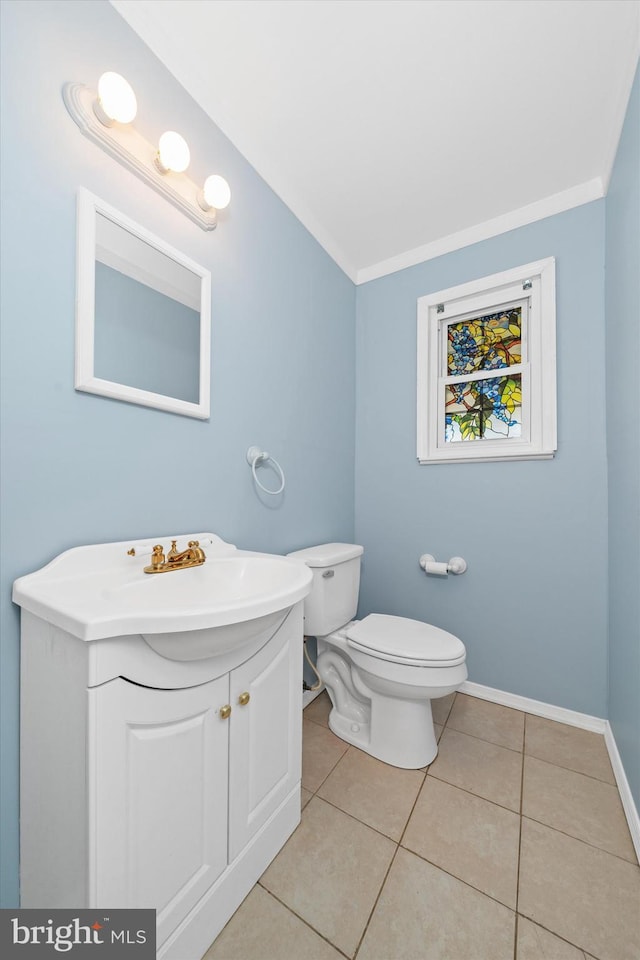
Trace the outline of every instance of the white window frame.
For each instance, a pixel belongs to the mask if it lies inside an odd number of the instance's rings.
[[[557,447],[556,407],[555,259],[551,257],[418,298],[417,329],[417,459],[422,464],[542,459],[552,458]],[[521,374],[522,398],[522,432],[520,437],[512,437],[445,442],[445,418],[444,407],[445,383],[480,378],[478,374],[449,377],[447,369],[447,329],[450,324],[479,314],[495,312],[517,302],[523,305],[522,363],[489,371],[486,376],[497,377],[508,372]]]

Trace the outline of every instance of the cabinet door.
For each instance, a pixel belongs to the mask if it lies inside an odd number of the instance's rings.
[[[253,657],[230,674],[230,701],[233,711],[230,724],[229,861],[233,861],[301,779],[302,674],[301,629],[300,642],[296,643],[285,623],[272,640]]]
[[[88,691],[90,726],[89,754],[91,791],[90,847],[91,904],[106,907],[149,907],[157,909],[159,945],[227,866],[228,720],[220,718],[219,709],[228,702],[228,675],[200,686],[182,690],[160,690],[139,686],[120,678]]]

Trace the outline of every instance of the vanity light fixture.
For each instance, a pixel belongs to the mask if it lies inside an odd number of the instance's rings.
[[[226,208],[230,202],[231,194],[229,185],[225,179],[219,175],[211,175],[205,180],[203,188],[198,195],[198,202],[203,210],[209,210],[212,208],[219,210]]]
[[[66,108],[81,132],[164,197],[205,231],[214,230],[217,224],[216,211],[228,206],[231,191],[225,179],[215,174],[207,178],[202,189],[185,174],[190,162],[190,150],[184,138],[174,131],[167,131],[161,136],[157,149],[136,131],[132,124],[137,112],[137,103],[135,93],[125,78],[114,72],[106,72],[99,78],[97,94],[85,85],[73,82],[64,85],[62,95]]]
[[[137,102],[134,91],[128,82],[120,75],[114,72],[105,72],[98,80],[98,96],[93,106],[96,116],[104,126],[111,127],[116,122],[124,124],[132,122],[137,112]]]
[[[160,137],[155,162],[160,173],[165,174],[169,172],[182,173],[188,168],[190,161],[190,153],[188,145],[181,135],[173,131],[167,131]]]

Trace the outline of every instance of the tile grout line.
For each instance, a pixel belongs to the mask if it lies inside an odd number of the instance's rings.
[[[519,815],[518,810],[514,810],[512,807],[508,807],[496,801],[474,792],[457,784],[444,779],[444,778],[436,773],[430,773],[430,767],[427,773],[440,782],[460,790],[468,795],[492,804],[517,816]]]
[[[555,767],[587,778],[611,787],[618,792],[619,797],[620,792],[616,782],[609,781],[585,772],[581,770],[578,770],[539,756],[523,751],[524,756]]]
[[[445,719],[442,725],[443,728],[446,727],[451,716],[452,711],[458,695],[457,692],[455,692]],[[442,699],[441,697],[436,699]]]
[[[528,815],[523,814],[521,819],[535,823],[577,842],[614,858],[635,868],[640,870],[638,863],[631,861],[594,844],[580,837],[570,834],[551,825]]]
[[[458,728],[454,726],[449,726],[449,721],[453,707],[453,702],[447,717],[446,725],[451,729],[458,733],[462,733],[475,739],[479,739],[510,750],[514,752],[521,752],[536,759],[590,778],[609,785],[619,790],[615,777],[615,773],[613,781],[609,780],[605,780],[593,774],[587,773],[581,770],[576,770],[561,763],[530,753],[526,750],[526,736],[521,750],[516,750],[501,743],[473,733]],[[574,727],[561,721],[538,716],[529,712],[490,701],[486,701],[482,698],[477,697],[471,694],[456,694],[456,696],[463,696],[475,701],[479,700],[505,710],[521,714],[525,719],[530,718],[542,719],[561,726],[568,726],[572,729],[578,729],[582,730],[583,728]],[[583,732],[593,733],[597,736],[602,738],[606,749],[606,739],[605,735],[594,731],[585,731]]]
[[[327,798],[318,795],[314,795],[317,799],[322,801],[334,809],[360,824],[377,833],[378,835],[391,842],[397,845],[401,842],[384,833],[379,829],[360,819],[356,815],[349,812],[340,807],[335,803]],[[401,834],[403,835],[406,828],[406,823]],[[421,783],[418,793],[418,795],[422,787]]]
[[[509,906],[502,901],[497,899],[496,897],[477,887],[467,880],[463,879],[427,857],[399,843],[401,849],[433,867],[444,874],[459,882],[468,888],[476,892],[502,907],[515,915],[516,911],[514,907]]]
[[[478,793],[474,793],[473,791],[461,786],[457,783],[453,783],[449,780],[445,780],[443,777],[431,772],[431,767],[435,760],[428,764],[427,768],[418,792],[419,795],[424,785],[424,782],[429,774],[441,783],[445,783],[449,786],[479,800],[484,800],[485,803],[490,803],[497,807],[501,810],[505,810],[517,816],[521,817],[525,816],[522,812],[522,808],[523,798],[522,794],[524,778],[524,761],[528,754],[522,753],[523,766],[520,783],[520,810],[514,810],[513,807],[508,807],[504,804]],[[539,820],[532,816],[526,815],[526,819],[555,831],[572,840],[576,840],[595,850],[599,850],[603,853],[607,853],[610,857],[615,857],[625,863],[629,863],[634,867],[639,865],[636,861],[630,860],[618,854],[590,842],[582,837],[577,837],[573,834],[547,823],[543,820]],[[341,807],[335,802],[324,797],[318,797],[318,799],[323,800],[336,809],[372,830],[395,843],[401,843],[409,821],[406,823],[402,833],[401,839],[397,841],[392,837],[368,823]],[[318,791],[321,790],[328,778],[329,778],[340,762],[352,748],[362,753],[359,748],[351,744],[333,766],[316,791],[311,791],[307,787],[303,788],[313,797],[318,795]],[[618,789],[612,784],[608,784],[603,780],[598,780],[594,776],[588,779],[594,779],[599,783],[603,783],[615,790]],[[568,767],[560,767],[559,764],[551,764],[551,766],[555,766],[562,770],[568,770]],[[579,773],[579,771],[572,770],[571,773]],[[409,818],[413,812],[413,806],[409,815]],[[540,759],[538,756],[532,759]],[[585,777],[589,774],[581,774]],[[541,761],[544,763],[550,762],[548,761]],[[307,801],[306,807],[310,801]],[[518,751],[511,751],[514,753]]]
[[[460,734],[521,754],[521,772],[519,812],[441,778],[437,773],[431,773],[433,761],[425,770],[414,801],[401,833],[400,840],[396,841],[391,837],[328,800],[318,795],[320,790],[351,748],[362,753],[366,753],[354,745],[347,744],[345,749],[315,790],[304,788],[310,796],[306,806],[315,796],[356,822],[372,830],[377,834],[395,845],[393,853],[366,921],[364,930],[352,955],[336,945],[285,902],[262,884],[262,877],[255,883],[289,913],[295,917],[339,955],[347,960],[356,960],[368,930],[400,848],[432,866],[437,870],[493,901],[515,915],[514,932],[513,960],[516,960],[518,949],[518,932],[520,920],[526,920],[580,952],[585,960],[587,955],[584,948],[567,940],[538,921],[519,913],[520,905],[519,900],[520,892],[522,857],[523,823],[525,819],[579,842],[586,846],[613,857],[638,869],[638,864],[579,837],[576,837],[533,817],[524,815],[525,761],[527,757],[588,778],[612,787],[620,798],[620,792],[616,783],[612,783],[552,761],[526,752],[526,728],[528,715],[526,711],[513,711],[524,713],[523,746],[520,751],[467,732],[448,725],[457,697],[456,693],[443,723],[437,725],[442,727],[442,736],[447,728]],[[428,858],[403,845],[404,838],[427,779],[430,773],[437,780],[480,800],[490,803],[519,817],[519,830],[515,908],[510,907],[490,894],[450,872]],[[305,718],[315,725],[331,731],[326,723],[319,722],[311,718]],[[590,955],[597,960],[597,956],[593,951]],[[229,918],[224,930],[232,918]]]
[[[305,806],[305,809],[311,803],[311,799],[315,798],[324,803],[363,826],[377,833],[377,834],[395,845],[395,849],[386,872],[382,880],[379,890],[369,914],[363,931],[353,956],[354,960],[359,950],[385,884],[387,877],[395,859],[400,845],[399,842],[389,837],[385,834],[361,820],[354,815],[337,806],[329,800],[318,795],[319,790],[339,763],[352,747],[357,750],[353,745],[349,745],[327,776],[318,787],[317,791],[313,793],[311,798]],[[348,955],[320,933],[307,921],[301,917],[290,907],[269,891],[259,880],[258,883],[287,909],[304,922],[313,930],[321,936],[333,947],[349,960],[352,960]],[[426,778],[426,771],[417,793],[415,801],[407,818],[407,822],[402,832],[403,836],[423,785]]]
[[[365,936],[387,880],[390,871],[399,851],[401,842],[417,803],[428,773],[428,766],[425,773],[406,821],[400,839],[396,844],[396,848],[377,895],[369,915],[354,955],[354,960],[356,960],[358,954]]]
[[[407,830],[409,823],[414,812],[423,789],[428,775],[428,766],[419,789],[406,821],[399,840],[398,841],[398,846],[401,845]]]
[[[337,806],[325,798],[318,795],[317,790],[305,806],[306,808],[311,803],[311,799],[315,798],[324,803],[363,826],[375,832],[386,840],[394,844],[395,848],[393,855],[381,883],[379,890],[369,914],[363,931],[353,956],[354,960],[359,950],[365,935],[383,889],[389,872],[395,860],[399,847],[399,842],[394,840],[368,824],[360,820],[355,816]],[[327,776],[318,787],[319,790],[338,764],[353,745],[350,745],[342,755]],[[352,958],[321,934],[320,935],[333,947],[349,960],[352,960]],[[412,813],[416,803],[426,775],[426,772],[421,784],[417,792],[415,800],[407,819],[407,824]],[[293,909],[273,894],[270,894],[287,909],[296,916],[300,916]],[[304,921],[304,918],[298,917],[308,926],[317,933],[319,933],[308,921]],[[266,887],[262,887],[270,893]],[[263,886],[259,879],[258,883]],[[402,834],[406,829],[406,824]]]
[[[520,751],[516,749],[478,735],[474,734],[451,727],[447,725],[446,729],[451,729],[456,733],[509,751],[513,753],[519,753],[530,758],[535,759],[553,766],[588,778],[612,787],[617,790],[619,795],[619,789],[615,781],[606,780],[580,770],[575,769],[532,753],[528,753],[524,746]],[[524,714],[525,718],[529,714]]]
[[[316,794],[314,797],[320,801],[330,806],[335,810],[353,820],[357,823],[371,830],[381,837],[397,845],[400,842],[384,833],[380,830],[361,820],[355,815],[345,810],[326,798]]]
[[[554,826],[543,821],[527,815],[524,815],[523,811],[524,793],[524,762],[527,756],[533,756],[526,753],[523,750],[521,754],[522,759],[521,782],[519,812],[496,802],[496,801],[475,793],[467,789],[449,781],[445,780],[436,773],[431,773],[431,764],[427,771],[427,775],[430,774],[434,779],[460,790],[469,795],[476,798],[492,804],[502,809],[506,810],[519,816],[520,824],[520,831],[518,855],[518,882],[516,900],[516,913],[519,893],[520,873],[520,861],[521,849],[522,827],[522,820],[526,819],[544,826],[544,827],[576,841],[584,844],[584,845],[616,858],[624,863],[628,863],[632,866],[640,868],[637,863],[620,856],[595,844],[574,835],[561,830]],[[616,786],[608,783],[597,778],[591,777],[587,774],[581,774],[581,772],[571,770],[558,764],[554,764],[550,761],[542,760],[542,758],[532,757],[533,759],[537,759],[542,762],[546,762],[561,769],[568,770],[571,772],[586,776],[593,780],[600,783],[611,786],[615,790],[617,790]],[[525,728],[523,731],[523,742],[526,735],[526,720],[528,715],[524,712],[525,722]],[[407,847],[403,847],[403,848],[415,853],[416,852]],[[401,845],[404,838],[404,832],[400,842]],[[465,735],[472,736],[470,733]],[[461,733],[464,731],[455,731]],[[484,741],[488,743],[492,741]],[[511,751],[515,753],[519,751]],[[437,864],[433,864],[434,866],[438,866]],[[472,889],[480,889],[474,887]],[[483,739],[481,738],[473,738],[476,739]],[[427,861],[431,863],[433,861]]]
[[[521,772],[520,795],[519,826],[518,851],[517,861],[515,917],[513,953],[513,960],[517,960],[518,946],[517,948],[518,936],[519,917],[518,910],[519,906],[521,862],[522,848],[524,788],[524,763],[525,753],[524,753],[526,733],[526,716],[525,714],[523,725],[522,761]]]
[[[304,788],[311,793],[314,797],[343,758],[348,752],[351,747],[346,741],[341,741],[346,744],[346,748],[339,757],[314,791],[309,790],[308,786]],[[301,778],[301,787],[305,786],[304,785]]]
[[[343,950],[330,940],[313,926],[310,922],[300,915],[291,907],[270,890],[262,884],[261,879],[255,884],[260,886],[263,890],[290,913],[302,922],[306,926],[347,960],[351,960],[351,957]]]
[[[523,743],[521,750],[516,750],[491,740],[487,740],[483,737],[475,736],[462,730],[458,730],[453,726],[449,726],[449,722],[455,701],[455,696],[444,722],[438,724],[442,729],[442,735],[447,728],[456,732],[493,745],[521,754],[521,772],[519,813],[488,799],[438,777],[437,773],[431,773],[432,763],[428,765],[410,813],[403,829],[400,841],[396,842],[385,834],[361,820],[322,797],[318,797],[341,812],[387,839],[396,844],[396,848],[371,911],[354,955],[354,960],[358,954],[387,880],[389,873],[398,853],[399,847],[431,864],[434,868],[439,870],[455,879],[484,896],[485,896],[514,913],[515,917],[514,934],[514,960],[517,953],[517,939],[519,918],[528,919],[535,925],[546,931],[551,935],[558,938],[569,945],[584,953],[583,948],[560,936],[553,931],[548,929],[542,924],[532,920],[519,912],[520,881],[522,846],[523,820],[528,819],[545,827],[577,841],[585,845],[615,858],[636,867],[636,863],[580,838],[564,832],[551,825],[538,820],[532,817],[525,817],[523,813],[524,797],[524,765],[526,757],[546,763],[563,770],[582,776],[611,787],[619,794],[619,789],[616,784],[580,770],[573,770],[572,768],[543,757],[539,757],[532,753],[528,753],[526,749],[526,726],[528,715],[525,711],[513,711],[522,713],[524,718]],[[408,825],[429,773],[436,779],[479,799],[484,800],[519,816],[519,837],[516,894],[516,905],[515,910],[489,894],[446,870],[407,847],[402,846]],[[349,746],[329,772],[312,796],[317,796],[318,792],[339,763],[348,752]],[[327,724],[319,723],[309,718],[313,722],[330,730]],[[336,947],[328,939],[331,946]],[[344,955],[343,951],[339,952]]]
[[[565,938],[554,931],[544,926],[540,921],[532,919],[523,914],[517,914],[517,919],[524,919],[548,933],[562,942],[572,947],[581,953],[586,960],[587,955],[585,950],[581,947]],[[589,960],[602,960],[594,953],[588,954]]]
[[[583,952],[583,948],[561,936],[538,921],[535,921],[523,914],[518,913],[517,908],[511,907],[490,894],[453,873],[426,857],[405,846],[400,842],[395,844],[396,848],[384,877],[355,952],[352,958],[319,931],[307,920],[296,912],[293,908],[262,884],[261,879],[256,883],[291,913],[303,922],[308,927],[348,960],[357,960],[357,955],[369,926],[392,866],[400,849],[404,850],[448,876],[514,914],[515,921],[514,934],[514,952],[517,945],[517,926],[519,917],[529,920],[535,925],[540,927],[553,936]],[[593,960],[600,960],[595,954],[591,953]],[[355,817],[350,817],[360,823]],[[518,899],[516,890],[516,904]]]
[[[377,906],[392,866],[395,861],[400,845],[396,843],[396,848],[383,878],[380,888],[370,911],[363,931],[353,955],[353,960],[356,960],[358,954],[369,927],[372,918]]]
[[[521,754],[522,760],[521,785],[519,811],[516,811],[509,807],[494,800],[474,792],[463,787],[458,784],[450,782],[437,774],[431,772],[431,767],[435,760],[428,765],[421,785],[418,792],[418,796],[424,785],[424,781],[429,774],[441,782],[460,790],[469,795],[493,804],[500,808],[519,815],[521,819],[524,815],[522,811],[523,801],[524,767],[524,761],[527,756],[533,757],[532,758],[549,764],[558,768],[584,776],[596,781],[612,787],[619,796],[619,791],[615,784],[610,784],[597,778],[569,768],[535,756],[528,754],[524,751],[524,741],[526,737],[526,722],[527,714],[524,712],[525,723],[525,727],[523,731],[523,751],[518,751],[505,747],[502,749],[508,749],[512,752]],[[629,863],[633,866],[639,866],[636,862],[623,857],[595,844],[581,838],[577,837],[541,820],[536,819],[535,817],[528,816],[525,818],[530,820],[555,831],[571,839],[574,839],[592,848],[615,857],[625,863]],[[372,829],[379,834],[394,842],[402,844],[408,823],[407,819],[400,841],[396,841],[380,830],[361,820],[356,816],[349,813],[335,803],[323,797],[318,798],[323,799],[333,807],[351,817],[358,822]],[[348,745],[347,748],[336,762],[322,782],[319,785],[316,791],[309,791],[315,797],[328,778],[351,748],[359,750],[355,745]],[[454,698],[444,725],[440,725],[443,727],[443,733],[447,726],[455,702]],[[488,743],[493,743],[493,741],[487,741],[480,737],[475,737],[471,734],[456,730],[452,727],[456,732]],[[518,864],[518,883],[519,881],[519,872],[520,864],[519,860],[520,854],[519,849]],[[520,834],[523,828],[520,825]],[[316,724],[324,727],[324,724]],[[409,817],[413,812],[413,806]],[[493,744],[496,746],[502,746],[498,744]],[[330,729],[326,726],[325,729]]]
[[[524,753],[524,746],[519,749],[505,745],[505,744],[483,737],[478,734],[471,733],[466,730],[461,730],[454,726],[446,727],[456,733],[465,735],[483,742],[488,743],[506,750],[517,753]]]
[[[520,825],[520,837],[518,855],[518,874],[516,896],[516,923],[514,949],[514,960],[517,960],[517,941],[519,922],[520,917],[524,918],[546,930],[549,933],[574,947],[585,955],[582,948],[560,936],[555,932],[532,920],[519,912],[520,878],[522,847],[522,843],[523,823],[525,819],[533,819],[525,816],[523,811],[524,803],[524,783],[525,777],[524,762],[526,755],[523,749],[523,760],[521,786]],[[525,713],[525,723],[524,736],[526,739],[526,732],[527,716]],[[551,829],[556,829],[546,824],[540,824]],[[594,960],[597,960],[593,954]],[[555,831],[561,833],[563,831]]]
[[[467,887],[484,896],[500,906],[510,911],[515,916],[516,912],[514,908],[509,906],[485,891],[475,886],[468,881],[452,873],[437,863],[411,849],[402,844],[407,828],[425,782],[427,774],[426,773],[413,805],[402,833],[400,841],[396,841],[367,824],[321,797],[316,797],[352,819],[356,822],[373,830],[385,839],[389,840],[395,844],[396,848],[391,861],[383,879],[380,889],[373,905],[354,956],[356,958],[387,879],[391,867],[395,861],[399,848],[409,853]],[[283,902],[284,907],[288,905]],[[293,909],[287,907],[294,913]]]
[[[525,750],[526,731],[527,713],[522,711],[524,719],[523,730],[523,743],[521,751],[511,751],[514,752],[520,752],[522,757],[521,776],[520,805],[520,810],[519,814],[515,814],[519,816],[519,835],[518,858],[517,880],[516,887],[516,905],[515,910],[513,910],[515,916],[514,935],[514,943],[513,947],[514,953],[514,960],[517,960],[517,938],[519,917],[522,916],[526,919],[529,919],[518,913],[519,901],[520,879],[521,854],[522,834],[522,824],[524,817],[522,811],[524,799],[524,765],[525,757],[528,755]],[[511,909],[495,898],[464,880],[445,870],[439,865],[434,863],[426,858],[420,857],[437,869],[439,869],[478,892],[504,907]],[[439,781],[446,783],[450,786],[460,789],[472,796],[477,797],[495,805],[510,812],[516,813],[515,812],[492,801],[466,790],[463,788],[444,780]],[[581,951],[586,960],[586,955],[582,949],[582,948],[560,937],[563,941]],[[448,725],[448,723],[453,707],[453,702],[443,727],[443,734]],[[431,773],[431,765],[429,765],[425,778],[430,774],[436,779],[439,779],[436,774]],[[421,856],[403,845],[403,849],[407,850],[417,856]],[[401,846],[408,824],[408,820],[400,842]],[[554,936],[559,936],[554,931],[548,930],[548,932]],[[557,764],[552,764],[563,769],[570,769]],[[546,824],[540,824],[550,829],[556,829]],[[548,929],[542,925],[538,923],[537,925],[546,930]],[[566,834],[564,834],[572,839],[579,839]],[[590,777],[590,779],[598,780],[598,778]],[[597,960],[595,954],[593,954],[594,960]],[[631,862],[629,861],[624,861],[624,858],[617,858],[621,859],[625,862]],[[464,731],[457,731],[455,732],[464,733]],[[421,788],[421,792],[424,786],[424,782]],[[573,772],[579,773],[579,771],[570,771]],[[602,849],[600,848],[594,847],[594,849]],[[449,728],[455,730],[455,727]],[[484,741],[488,743],[493,741]],[[534,757],[534,759],[543,759]],[[587,841],[578,841],[582,843]],[[606,783],[606,781],[597,781],[602,782]],[[585,776],[589,776],[588,774],[584,774]],[[561,833],[563,831],[555,831]],[[609,851],[601,851],[606,853]],[[477,739],[484,739],[479,737]],[[549,761],[542,761],[547,762],[552,763]],[[473,736],[471,734],[466,735]]]
[[[322,722],[311,717],[305,717],[303,712],[303,718],[309,722],[314,723],[315,725],[323,727],[324,729],[331,730],[326,723]]]
[[[449,722],[458,693],[455,696],[444,723],[440,723],[434,720],[434,722],[443,728],[443,734],[446,727],[453,731],[483,742],[492,744],[515,753],[521,753],[525,755],[560,768],[589,778],[608,785],[617,790],[619,795],[619,789],[615,780],[615,776],[613,782],[583,771],[572,768],[558,762],[537,755],[533,753],[528,753],[526,749],[526,737],[523,736],[523,745],[521,749],[517,749],[479,735],[460,729],[454,726],[449,726]],[[506,709],[514,711],[512,712],[522,714],[526,722],[526,717],[538,717],[534,714],[530,714],[525,711],[515,709],[499,704],[494,705]],[[328,724],[309,717],[309,721],[330,730]],[[474,700],[480,699],[468,694],[461,694],[461,696],[466,696]],[[558,723],[563,726],[568,726],[560,721],[552,721],[552,723]],[[601,736],[604,742],[604,735],[596,733],[595,736]],[[481,701],[490,703],[492,701]]]
[[[404,846],[403,842],[408,826],[410,820],[431,769],[431,763],[427,768],[423,782],[404,829],[400,840],[398,846],[439,870],[473,890],[488,898],[513,913],[516,913],[515,909],[511,907],[465,880],[446,870],[441,865],[437,864],[408,847]],[[518,816],[518,813],[509,808],[503,807],[499,804],[487,799],[441,779],[432,774],[433,777],[441,782],[453,787],[461,790],[469,795],[485,801]],[[443,726],[443,734],[447,724],[456,698],[455,697]],[[515,931],[514,933],[514,951],[515,949]],[[516,889],[516,903],[517,901],[517,887]]]
[[[262,884],[261,879],[256,882],[256,886],[258,886],[310,929],[334,949],[348,960],[357,960],[357,955],[369,925],[389,872],[401,845],[397,844],[393,857],[383,881],[379,892],[353,958],[329,939],[284,901]],[[401,847],[404,851],[410,853],[473,890],[485,896],[516,915],[516,925],[519,917],[527,920],[563,942],[584,953],[583,948],[573,943],[547,927],[543,924],[515,911],[510,907],[486,893],[444,869],[440,866],[423,857],[406,847]],[[601,960],[593,953],[588,955],[595,960]]]

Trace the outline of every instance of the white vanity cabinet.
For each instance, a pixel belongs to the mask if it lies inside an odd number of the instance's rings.
[[[302,600],[278,614],[255,619],[239,643],[209,658],[174,660],[157,652],[157,636],[132,635],[86,641],[22,608],[21,677],[21,905],[25,907],[110,908],[151,907],[157,910],[157,956],[163,960],[199,960],[298,824],[300,816],[302,696]],[[204,630],[183,637],[198,648],[207,639]]]
[[[14,584],[13,599],[21,609],[21,906],[27,908],[153,908],[157,911],[157,960],[199,960],[300,821],[303,602],[312,581],[307,565],[282,557],[239,550],[211,532],[72,548]],[[145,573],[158,542],[179,541],[176,557],[190,566],[156,576]],[[200,545],[196,565],[190,564],[192,541]]]
[[[113,904],[122,907],[155,907],[157,911],[157,941],[162,943],[227,867],[228,747],[228,721],[220,720],[219,707],[228,702],[228,676],[188,690],[152,690],[119,678],[88,691],[90,724],[89,760],[93,783],[93,843],[90,849],[91,901],[97,905]]]
[[[242,852],[294,789],[299,789],[301,777],[302,698],[302,621],[293,643],[278,635],[250,659],[231,672],[229,701],[232,709],[229,726],[229,862],[234,861]],[[250,700],[244,703],[248,693]]]
[[[299,794],[301,705],[296,691],[300,688],[300,644],[291,641],[282,627],[270,641],[244,663],[223,676],[191,688],[174,690],[149,688],[118,677],[88,691],[89,766],[93,789],[93,862],[90,867],[92,905],[157,908],[158,944],[165,941],[292,793]]]

